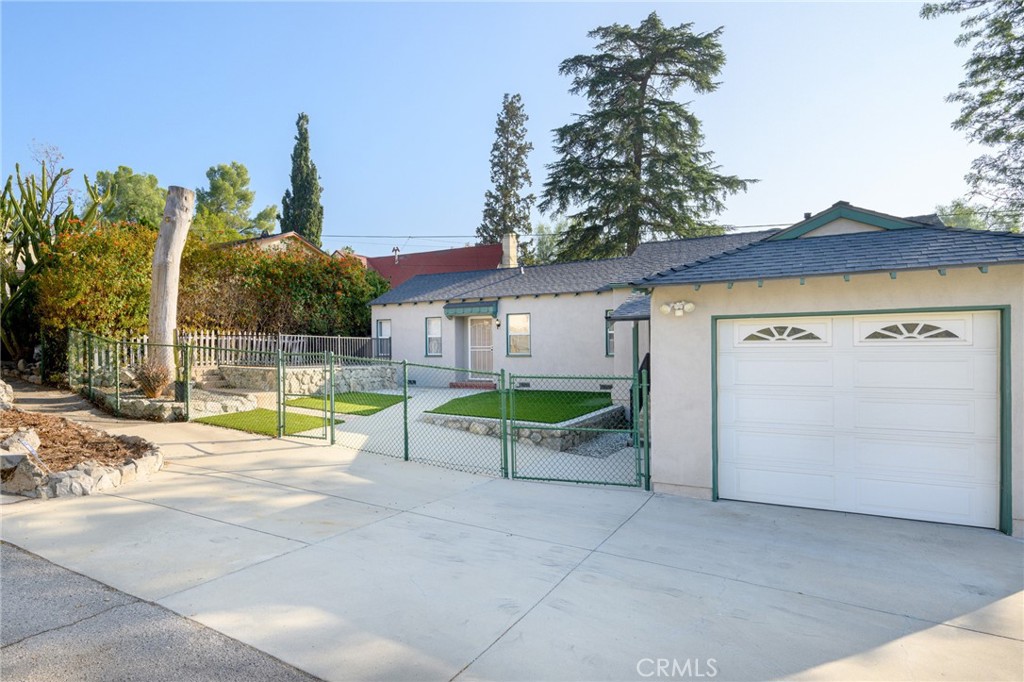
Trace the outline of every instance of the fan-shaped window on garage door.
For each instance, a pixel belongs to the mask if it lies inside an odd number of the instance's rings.
[[[940,339],[957,339],[962,338],[952,331],[933,324],[913,322],[904,322],[883,327],[867,335],[864,340],[917,340]]]
[[[756,331],[746,336],[743,340],[748,342],[797,341],[821,341],[820,337],[812,332],[798,326],[774,325]]]

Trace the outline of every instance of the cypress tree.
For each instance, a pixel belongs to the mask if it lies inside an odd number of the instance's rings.
[[[533,182],[525,159],[534,146],[526,140],[526,125],[527,118],[520,94],[510,95],[506,93],[497,119],[494,142],[490,153],[492,190],[486,191],[482,222],[476,231],[479,243],[486,244],[499,243],[503,235],[510,232],[522,235],[531,233],[530,211],[535,199],[533,193],[523,196],[519,192]]]
[[[281,233],[294,231],[320,248],[323,223],[323,208],[320,202],[320,197],[322,189],[315,164],[311,161],[308,128],[309,118],[307,114],[300,113],[296,123],[298,131],[295,138],[296,142],[292,153],[291,188],[286,191],[282,200]]]

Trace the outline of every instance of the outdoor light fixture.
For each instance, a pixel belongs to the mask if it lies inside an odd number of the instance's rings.
[[[678,301],[671,303],[664,303],[659,306],[659,311],[664,315],[674,314],[675,316],[680,317],[684,315],[684,313],[690,313],[694,311],[696,307],[694,303],[686,301]]]

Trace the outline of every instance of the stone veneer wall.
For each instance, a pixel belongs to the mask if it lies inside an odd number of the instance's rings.
[[[596,412],[558,424],[535,424],[546,428],[530,429],[532,422],[517,422],[518,442],[529,443],[552,450],[561,451],[569,450],[582,443],[600,436],[601,432],[574,430],[581,428],[622,429],[627,426],[626,409],[619,405],[614,405]],[[467,431],[474,434],[501,438],[501,420],[441,414],[425,412],[418,419],[423,422],[452,429]]]
[[[351,367],[336,367],[334,374],[334,392],[394,390],[398,389],[398,367],[394,365],[371,365]],[[233,366],[220,366],[221,374],[230,385],[237,388],[258,391],[276,391],[277,368]],[[322,367],[310,367],[306,368],[285,368],[285,392],[294,395],[322,395],[324,391],[324,371]]]

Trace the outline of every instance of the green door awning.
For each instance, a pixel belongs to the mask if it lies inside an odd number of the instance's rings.
[[[498,301],[483,301],[481,302],[470,302],[450,303],[445,305],[443,310],[446,317],[451,318],[461,316],[486,316],[497,317],[497,313]]]

